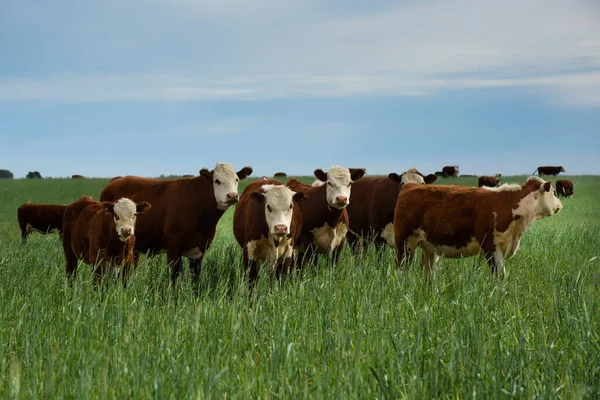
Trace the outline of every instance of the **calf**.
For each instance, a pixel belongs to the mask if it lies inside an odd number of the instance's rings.
[[[215,236],[217,223],[224,212],[238,202],[238,181],[252,174],[252,168],[246,166],[236,173],[230,164],[218,163],[213,170],[201,169],[199,176],[191,178],[169,179],[155,179],[132,176],[114,178],[101,190],[100,201],[114,201],[125,196],[137,202],[146,201],[152,203],[152,209],[140,217],[138,222],[135,247],[136,257],[141,253],[153,254],[162,250],[166,250],[167,261],[171,269],[171,279],[174,284],[181,271],[181,257],[188,258],[194,284],[198,285],[201,264],[205,254]]]
[[[279,181],[272,179],[263,178],[249,184],[242,193],[240,200],[235,209],[233,220],[233,232],[238,244],[243,248],[243,265],[248,272],[251,288],[258,276],[260,263],[274,270],[279,274],[289,272],[293,256],[294,244],[301,234],[302,218],[298,204],[306,195],[302,192],[295,193]]]
[[[498,188],[473,188],[456,185],[406,185],[399,194],[394,216],[394,234],[397,252],[397,261],[399,266],[412,257],[417,246],[421,246],[423,252],[422,265],[429,271],[434,268],[439,256],[455,258],[484,254],[494,273],[498,276],[504,276],[504,259],[512,257],[518,249],[521,237],[527,228],[536,220],[558,213],[562,208],[562,204],[555,195],[551,182],[547,182],[537,177],[531,177],[522,185],[503,185]]]
[[[497,187],[499,184],[501,180],[495,177],[489,176],[480,176],[478,179],[478,187],[484,187],[482,186],[491,187]]]
[[[286,185],[295,192],[303,192],[307,195],[307,199],[299,204],[302,217],[302,227],[301,234],[295,246],[298,251],[299,263],[304,264],[309,257],[315,264],[319,254],[333,254],[333,263],[337,262],[345,241],[349,223],[348,214],[346,208],[350,201],[351,185],[365,174],[365,169],[351,169],[335,166],[327,172],[318,169],[314,171],[316,178],[325,183],[319,186],[312,186],[304,184],[295,178],[291,178]]]
[[[573,185],[572,181],[564,179],[565,180],[557,180],[556,183],[556,191],[558,196],[567,197],[572,196],[574,192],[573,189]]]
[[[438,178],[432,174],[425,176],[413,168],[401,174],[391,173],[386,177],[364,177],[353,184],[352,189],[352,201],[347,208],[349,220],[349,230],[346,237],[353,252],[357,254],[361,243],[367,237],[372,239],[376,245],[381,246],[388,245],[395,248],[393,227],[394,211],[398,195],[404,185],[408,183],[431,184]]]
[[[22,243],[25,243],[28,235],[34,232],[39,232],[43,234],[52,233],[58,233],[62,235],[63,215],[67,205],[41,204],[36,204],[28,203],[20,206],[17,211],[17,215],[21,233]]]
[[[94,277],[96,284],[105,272],[109,265],[122,265],[122,275],[124,285],[128,279],[130,270],[134,263],[133,250],[135,243],[135,232],[136,214],[142,214],[150,208],[148,201],[136,205],[131,199],[123,198],[113,202],[100,202],[85,196],[66,207],[63,219],[63,226],[64,230],[62,240],[66,261],[66,274],[70,281],[75,278],[78,259],[95,266]]]

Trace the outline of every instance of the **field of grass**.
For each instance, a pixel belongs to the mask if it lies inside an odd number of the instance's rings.
[[[563,212],[535,223],[524,235],[518,254],[506,262],[507,280],[497,281],[481,258],[441,261],[433,282],[428,285],[418,263],[401,272],[396,270],[392,249],[377,253],[372,249],[354,258],[346,247],[338,265],[331,268],[322,259],[318,266],[279,283],[263,270],[254,302],[250,304],[242,272],[241,251],[231,232],[233,210],[229,210],[219,223],[218,235],[205,258],[198,294],[192,287],[187,267],[175,287],[171,287],[164,255],[141,261],[140,268],[125,290],[116,280],[104,290],[93,289],[91,267],[81,264],[75,285],[66,286],[63,254],[59,236],[34,234],[22,247],[15,209],[26,201],[67,204],[85,193],[97,199],[106,179],[0,181],[0,397],[5,398],[294,398],[534,398],[600,398],[600,176],[572,176],[576,195],[563,201]],[[461,178],[437,182],[476,185],[476,178]],[[522,183],[526,177],[504,177],[505,182]]]

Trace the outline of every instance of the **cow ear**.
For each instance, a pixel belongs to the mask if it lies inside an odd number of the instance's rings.
[[[327,182],[328,178],[327,177],[327,173],[325,172],[321,169],[316,169],[314,172],[314,176],[318,179],[324,182]]]
[[[202,168],[199,172],[200,176],[204,177],[206,179],[211,182],[212,182],[212,179],[213,171],[209,171],[208,169],[204,168]]]
[[[424,176],[424,180],[426,184],[430,184],[434,183],[437,179],[437,176],[434,174],[430,174],[425,177]]]
[[[102,205],[105,210],[110,213],[114,213],[114,206],[115,202],[111,202],[105,201],[101,203],[103,204]]]
[[[309,197],[303,192],[296,192],[293,196],[293,201],[300,202],[305,200]]]
[[[151,208],[151,204],[145,201],[141,203],[136,205],[136,213],[139,214],[143,213],[150,209]]]
[[[349,169],[352,181],[355,181],[361,178],[365,175],[366,171],[364,168],[357,168],[359,169],[353,168],[351,168]]]
[[[252,174],[253,170],[252,167],[246,166],[236,173],[239,179],[244,179]]]
[[[398,173],[393,172],[388,175],[388,178],[397,183],[400,183],[402,178],[401,175],[396,174]]]
[[[252,192],[251,194],[251,198],[253,198],[257,200],[262,203],[263,202],[265,201],[265,197],[263,193],[257,192]]]
[[[543,190],[547,192],[549,192],[551,188],[551,181],[549,181],[545,182],[542,186]]]

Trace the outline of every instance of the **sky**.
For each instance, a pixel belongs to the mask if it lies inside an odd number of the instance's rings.
[[[197,174],[201,168],[213,168],[216,162],[230,162],[236,170],[252,165],[256,177],[282,171],[292,175],[310,175],[314,169],[337,165],[366,168],[368,174],[386,174],[416,167],[425,174],[440,170],[445,165],[459,165],[461,174],[531,174],[538,165],[564,165],[567,175],[600,173],[600,1],[559,0],[368,0],[29,0],[0,0],[0,169],[10,169],[18,179],[35,170],[44,176],[67,177],[76,174],[89,176]]]

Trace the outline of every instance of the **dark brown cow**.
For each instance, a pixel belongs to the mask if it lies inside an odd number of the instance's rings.
[[[192,178],[195,176],[191,174],[186,174],[181,177],[186,178]]]
[[[422,265],[429,271],[433,269],[440,256],[455,258],[483,254],[497,276],[504,276],[504,259],[512,257],[518,249],[521,236],[534,221],[558,213],[562,208],[562,204],[555,195],[551,183],[536,177],[531,177],[522,185],[503,185],[498,188],[473,188],[457,185],[406,185],[399,194],[394,217],[395,239],[398,265],[402,266],[406,259],[411,259],[417,247],[421,247],[423,251]]]
[[[83,179],[84,177],[84,176],[77,174],[73,174],[75,175],[72,175],[71,179]]]
[[[453,166],[444,166],[442,169],[442,173],[444,178],[451,177],[455,178],[458,177],[459,173],[459,167],[460,166],[457,165]]]
[[[491,187],[497,187],[500,183],[501,180],[495,177],[489,176],[480,176],[478,179],[478,187],[484,187],[482,186]]]
[[[557,180],[556,183],[556,191],[558,196],[567,197],[572,196],[574,192],[573,188],[573,184],[572,181],[568,180],[564,179],[566,180]]]
[[[39,232],[43,234],[50,233],[62,233],[63,219],[63,215],[67,205],[43,204],[36,204],[28,203],[20,206],[17,211],[18,220],[21,231],[22,243],[25,243],[28,235],[34,232]]]
[[[295,193],[279,181],[265,177],[249,184],[242,193],[240,200],[235,209],[233,220],[233,232],[238,244],[243,248],[243,263],[245,268],[249,273],[249,279],[251,287],[258,276],[260,264],[266,263],[267,267],[276,271],[278,275],[289,272],[293,258],[294,242],[300,238],[302,223],[302,217],[298,203],[304,200],[305,196],[303,192]]]
[[[86,264],[95,265],[94,277],[96,284],[106,272],[110,265],[117,266],[122,265],[122,275],[124,285],[127,281],[131,269],[134,265],[133,251],[135,243],[135,231],[136,215],[143,213],[151,207],[147,201],[136,205],[131,199],[123,198],[113,202],[98,202],[88,196],[84,196],[66,207],[64,214],[64,233],[62,239],[66,262],[66,270],[67,276],[71,281],[75,278],[78,260],[83,260]]]
[[[319,186],[306,185],[294,178],[289,179],[287,186],[295,192],[303,192],[307,195],[307,199],[300,203],[300,207],[302,218],[302,233],[296,244],[300,264],[304,264],[308,260],[312,260],[316,265],[318,254],[333,254],[333,263],[337,261],[345,243],[349,222],[346,206],[350,203],[351,184],[363,177],[365,169],[350,169],[334,166],[327,173],[319,169],[314,171],[316,178],[327,183]]]
[[[274,177],[279,178],[286,178],[287,176],[288,175],[284,172],[276,172],[274,175]]]
[[[403,185],[408,183],[431,184],[438,178],[432,174],[425,176],[413,168],[399,175],[391,172],[387,177],[364,177],[354,183],[352,187],[352,200],[347,208],[349,220],[349,231],[346,237],[351,248],[355,253],[361,248],[360,243],[367,238],[372,238],[375,243],[380,246],[387,244],[395,247],[393,226],[394,212],[398,195]]]
[[[562,172],[566,172],[563,166],[539,166],[534,173],[537,171],[539,175],[551,175],[555,176],[561,173]]]
[[[140,216],[137,226],[136,245],[136,253],[154,252],[165,249],[167,254],[167,261],[171,268],[171,278],[174,283],[181,271],[181,257],[189,258],[194,284],[198,283],[202,260],[215,235],[217,223],[224,212],[238,201],[238,181],[252,174],[252,167],[245,167],[236,173],[229,164],[220,163],[211,171],[202,168],[199,176],[192,178],[170,179],[157,179],[128,176],[113,180],[105,186],[100,196],[102,201],[113,201],[121,197],[128,197],[137,202],[146,201],[152,203],[152,210]]]

